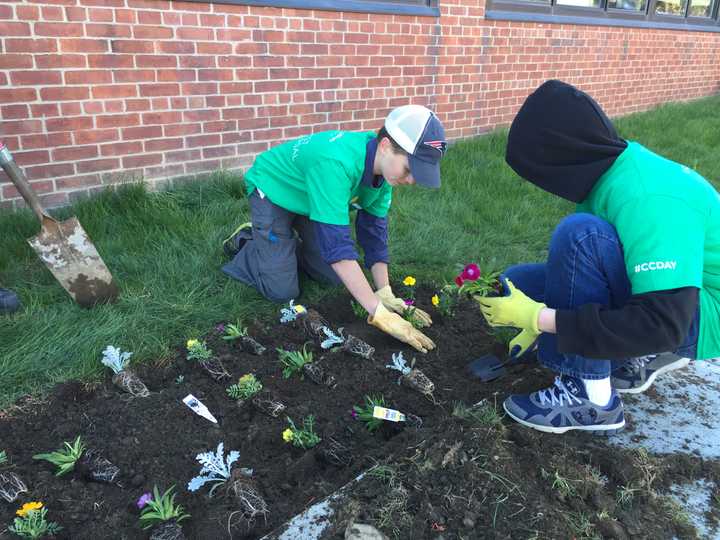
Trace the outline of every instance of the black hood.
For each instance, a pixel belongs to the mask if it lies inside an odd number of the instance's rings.
[[[585,199],[601,176],[612,166],[616,159],[627,148],[627,143],[619,137],[612,123],[593,98],[574,87],[561,81],[551,80],[543,84],[527,98],[511,125],[506,152],[506,161],[517,174],[546,191],[577,203]]]

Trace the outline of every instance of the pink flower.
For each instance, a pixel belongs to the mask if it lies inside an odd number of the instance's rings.
[[[478,279],[481,275],[481,271],[478,265],[474,263],[469,263],[471,264],[466,265],[461,274],[460,273],[461,277],[465,280],[474,281]]]
[[[136,504],[139,509],[141,509],[145,507],[151,500],[152,502],[152,497],[151,493],[147,492],[142,495],[138,500]]]
[[[409,306],[413,306],[415,303],[415,301],[411,299],[408,299],[404,300],[405,305]]]
[[[358,415],[356,411],[354,409],[350,411],[351,416],[353,419],[357,419]]]
[[[462,275],[463,274],[459,275],[455,278],[455,283],[458,287],[462,287],[464,280]]]

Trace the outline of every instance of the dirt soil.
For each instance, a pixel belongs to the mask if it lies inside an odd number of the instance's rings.
[[[427,332],[438,348],[424,356],[373,328],[353,313],[348,295],[341,295],[314,307],[332,324],[376,347],[373,359],[367,360],[342,352],[325,352],[316,341],[307,346],[337,382],[336,388],[318,385],[307,377],[283,379],[276,348],[299,349],[310,340],[300,325],[275,321],[250,325],[250,334],[268,349],[261,357],[244,351],[238,342],[224,342],[215,329],[203,338],[232,376],[218,383],[187,356],[181,343],[175,359],[140,368],[136,371],[151,391],[148,398],[131,398],[106,379],[97,385],[73,381],[59,385],[47,399],[26,398],[0,414],[0,447],[10,458],[0,471],[17,473],[31,489],[12,504],[0,499],[0,539],[12,538],[5,529],[23,502],[41,500],[49,510],[48,517],[65,527],[58,537],[79,540],[149,538],[139,525],[136,500],[155,485],[164,490],[175,483],[179,502],[192,517],[181,523],[189,539],[258,538],[374,466],[372,474],[353,493],[351,503],[341,507],[326,536],[343,538],[345,526],[353,519],[380,527],[389,537],[446,539],[497,538],[694,538],[694,531],[680,510],[659,493],[673,481],[707,478],[717,484],[719,465],[693,456],[660,457],[606,447],[601,438],[579,435],[552,436],[523,428],[502,417],[502,400],[510,393],[532,391],[552,383],[553,374],[536,364],[513,365],[503,378],[484,384],[468,376],[467,363],[489,352],[502,355],[504,348],[488,331],[477,309],[470,301],[460,305],[455,317],[443,320],[428,303],[433,291],[419,290],[419,307],[433,313],[435,322]],[[201,470],[195,454],[215,449],[219,442],[241,454],[234,467],[252,469],[255,484],[269,507],[268,515],[247,526],[228,527],[237,520],[238,503],[220,487],[211,499],[207,487],[191,494],[186,483]],[[33,454],[53,451],[78,436],[121,469],[113,484],[86,482],[78,472],[57,478],[50,463],[32,460]],[[224,389],[246,373],[254,373],[268,391],[288,407],[277,419],[229,399]],[[387,406],[422,418],[422,426],[387,423],[373,434],[351,415],[352,405],[361,405],[366,394],[383,394]],[[435,383],[434,400],[398,383],[398,373],[384,367],[399,350]],[[288,415],[298,424],[313,413],[322,443],[306,452],[282,441]],[[350,448],[350,466],[336,466],[323,459],[323,450],[332,438]],[[180,400],[192,392],[218,418],[218,426],[192,413]]]

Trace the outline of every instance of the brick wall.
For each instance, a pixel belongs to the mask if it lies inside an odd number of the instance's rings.
[[[160,0],[4,0],[0,6],[0,135],[48,205],[57,205],[125,180],[143,178],[154,186],[176,177],[215,170],[247,168],[255,154],[282,140],[320,129],[377,130],[389,109],[409,102],[427,105],[438,112],[451,139],[476,135],[509,121],[528,92],[550,76],[565,79],[591,92],[614,115],[645,109],[663,101],[691,99],[717,92],[720,81],[720,34],[676,31],[484,21],[484,0],[441,0],[442,18],[431,18],[266,8]],[[14,187],[0,175],[0,207],[20,206]]]

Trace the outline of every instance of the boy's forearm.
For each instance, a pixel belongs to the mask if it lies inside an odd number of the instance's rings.
[[[378,300],[372,289],[359,264],[354,260],[342,260],[331,264],[331,266],[352,296],[358,301],[369,314],[374,314],[377,308]],[[380,262],[373,266],[374,269]]]
[[[388,285],[389,285],[389,276],[388,267],[387,263],[381,262],[377,262],[372,266],[371,271],[376,290],[378,290]]]

